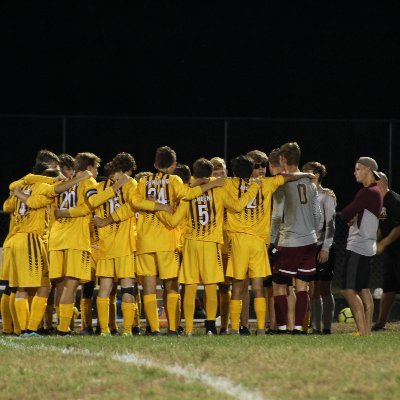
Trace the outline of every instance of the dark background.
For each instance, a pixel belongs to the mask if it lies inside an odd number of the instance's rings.
[[[1,6],[1,41],[2,45],[0,123],[2,157],[0,161],[1,199],[6,198],[8,182],[25,174],[31,168],[36,151],[45,147],[59,153],[65,148],[68,152],[93,151],[106,161],[119,151],[129,151],[136,157],[140,169],[151,169],[155,148],[166,143],[177,150],[179,160],[191,164],[198,156],[224,155],[224,134],[228,125],[227,158],[257,148],[267,152],[287,141],[298,140],[303,150],[302,162],[317,160],[326,164],[329,172],[325,183],[336,191],[340,209],[350,200],[358,188],[352,174],[356,158],[362,155],[374,156],[383,171],[388,171],[390,163],[390,131],[392,135],[392,186],[398,191],[400,183],[397,158],[400,111],[397,99],[400,44],[395,10],[385,6],[363,4],[362,8],[352,5],[336,3],[331,6],[310,3],[294,6],[236,6],[232,4],[204,2],[181,5],[157,2],[135,2],[135,7],[102,8],[94,3],[64,6],[58,2],[52,5],[26,4],[12,9]],[[120,119],[115,116],[141,116],[149,119]],[[47,115],[53,118],[22,117],[21,115]],[[93,118],[74,118],[70,116],[89,116]]]

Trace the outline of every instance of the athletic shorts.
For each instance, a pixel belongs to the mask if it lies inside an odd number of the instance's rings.
[[[9,278],[11,263],[10,264],[11,258],[11,251],[10,247],[4,247],[3,249],[2,256],[2,260],[0,270],[0,280],[10,281],[9,280]]]
[[[320,280],[321,281],[331,281],[333,278],[336,259],[336,245],[333,243],[329,251],[329,257],[327,263],[319,263],[316,260],[316,273],[313,278],[314,281]],[[317,246],[317,257],[322,248],[322,245]]]
[[[29,233],[16,233],[10,242],[9,255],[9,283],[10,287],[17,287],[32,288],[41,286],[50,287],[47,249],[40,234]]]
[[[184,243],[183,252],[183,261],[179,275],[179,282],[185,284],[214,284],[224,281],[224,276],[221,250],[221,246],[214,242],[210,242],[186,239]]]
[[[390,254],[386,251],[383,254],[384,265],[383,272],[383,293],[393,292],[400,293],[400,255]]]
[[[363,289],[369,289],[369,284],[371,269],[371,265],[372,257],[368,256],[364,256],[349,250],[346,250],[345,259],[345,264],[342,279],[342,289],[351,289],[359,292]]]
[[[144,253],[136,255],[137,275],[142,276],[158,276],[162,280],[168,279],[177,278],[179,274],[179,254],[177,250],[173,251],[166,251],[150,253]]]
[[[300,279],[304,281],[311,281],[316,272],[316,257],[317,243],[296,247],[289,247],[277,246],[278,252],[273,264],[273,281],[277,283],[282,284],[280,276]]]
[[[237,233],[230,235],[227,271],[226,272],[226,276],[231,277],[238,280],[242,280],[246,279],[247,275],[251,278],[264,278],[271,274],[271,270],[267,253],[265,242],[252,235]]]
[[[121,279],[122,278],[134,278],[136,269],[135,254],[131,254],[131,255],[109,259],[97,259],[96,274],[97,277],[109,277]]]
[[[90,252],[82,250],[70,249],[66,249],[64,250],[52,250],[49,252],[50,264],[50,279],[57,279],[65,277],[77,278],[81,283],[86,283],[92,279],[93,261]]]

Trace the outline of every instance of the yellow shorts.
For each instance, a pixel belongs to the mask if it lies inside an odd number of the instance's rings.
[[[114,277],[119,279],[124,278],[134,278],[136,269],[135,254],[126,256],[109,259],[98,259],[97,262],[96,272],[96,276],[101,277]]]
[[[271,270],[267,253],[267,248],[264,241],[261,240],[252,235],[238,233],[230,235],[230,242],[227,267],[226,276],[234,278],[238,280],[244,280],[248,274],[250,278],[263,278],[271,274]]]
[[[49,252],[50,264],[50,279],[57,279],[65,277],[70,277],[78,279],[81,283],[85,283],[91,280],[92,272],[92,267],[93,261],[90,252],[82,250],[70,249],[63,250],[53,250]]]
[[[220,245],[214,242],[208,242],[197,240],[186,239],[184,245],[182,266],[179,275],[179,282],[185,284],[196,284],[200,283],[207,284],[212,284],[224,281],[224,275]]]
[[[0,268],[0,280],[4,280],[9,281],[10,268],[11,264],[10,262],[11,258],[11,251],[10,247],[4,247],[2,253],[2,260]]]
[[[46,247],[41,236],[37,234],[29,233],[16,233],[10,242],[9,255],[9,287],[21,287],[30,288],[43,286],[50,287],[48,263],[48,259]]]
[[[167,251],[151,253],[136,254],[137,268],[137,275],[142,276],[159,276],[161,280],[170,279],[178,277],[180,261],[179,260],[179,254],[177,250],[173,251]]]

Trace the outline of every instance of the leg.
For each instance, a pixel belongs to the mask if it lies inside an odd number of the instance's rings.
[[[98,322],[100,326],[101,332],[103,335],[107,335],[110,333],[108,325],[109,325],[109,298],[113,285],[113,278],[109,277],[99,277],[100,285],[96,301],[98,318]]]
[[[360,293],[360,296],[363,303],[364,307],[366,326],[366,334],[371,336],[372,321],[374,309],[374,305],[371,293],[369,289],[362,289]]]
[[[120,282],[121,286],[121,290],[122,296],[121,300],[122,302],[121,304],[123,320],[123,330],[124,330],[123,334],[126,336],[130,336],[132,333],[132,328],[134,320],[135,313],[137,308],[136,300],[134,294],[134,282],[132,278],[122,278]]]
[[[232,285],[232,293],[229,312],[230,312],[231,324],[232,333],[236,335],[239,331],[239,327],[242,305],[242,293],[245,289],[244,288],[244,284],[245,280],[238,280],[234,279]]]
[[[320,290],[321,286],[321,281],[317,280],[310,282],[310,292],[309,292],[311,307],[311,312],[312,330],[317,333],[321,332],[322,309],[322,303]]]
[[[359,333],[363,336],[367,335],[367,324],[365,319],[365,315],[364,306],[362,301],[360,297],[355,290],[349,289],[342,289],[342,293],[350,307],[353,315],[355,319],[357,327]]]
[[[197,289],[197,284],[187,284],[189,285],[184,285],[185,291],[183,303],[184,308],[185,322],[185,335],[191,335],[193,328],[193,323],[195,307],[195,300]]]
[[[250,300],[250,296],[248,288],[249,284],[249,278],[247,277],[245,278],[244,283],[242,291],[242,309],[241,313],[240,322],[241,327],[247,328],[248,329],[244,329],[248,331],[249,323],[249,316]]]
[[[265,325],[266,307],[266,300],[264,295],[263,278],[257,277],[259,278],[252,278],[252,288],[254,295],[254,307],[257,320],[257,334],[265,334]]]
[[[286,293],[287,299],[288,310],[287,313],[287,328],[290,332],[294,329],[295,325],[295,316],[296,298],[295,289],[293,285],[288,285]]]
[[[36,332],[43,318],[46,308],[47,299],[51,291],[51,287],[42,286],[38,288],[32,302],[31,309],[28,326],[28,331]]]
[[[76,293],[79,283],[78,279],[70,277],[66,277],[64,280],[64,285],[60,300],[60,323],[58,327],[58,331],[65,333],[69,332],[69,327],[72,319],[73,313],[73,309],[75,302]]]
[[[229,306],[231,294],[230,287],[230,285],[224,284],[219,284],[219,308],[221,319],[221,324],[220,333],[226,332],[228,328],[229,316]]]
[[[217,333],[215,326],[215,322],[217,310],[218,303],[217,296],[216,284],[205,284],[206,301],[205,305],[206,313],[206,322],[205,320],[206,334],[209,335],[216,335]]]
[[[143,291],[144,295],[143,296],[143,301],[145,312],[151,328],[151,332],[159,332],[159,324],[157,303],[156,294],[156,285],[157,281],[156,276],[142,276]]]
[[[307,282],[297,278],[295,282],[296,288],[296,294],[295,317],[295,325],[294,329],[301,331],[302,329],[308,305],[308,291],[307,293],[308,286]]]
[[[320,281],[320,290],[322,301],[322,310],[323,334],[327,334],[331,333],[331,329],[334,313],[335,307],[335,303],[333,295],[331,291],[331,281]]]
[[[287,288],[287,285],[273,282],[274,306],[275,310],[276,320],[278,331],[287,331],[288,311]]]
[[[180,306],[179,295],[179,290],[178,277],[164,280],[165,289],[167,293],[167,311],[168,315],[169,331],[173,332],[177,332],[178,326],[177,327],[178,316],[180,315],[180,311],[179,306]]]

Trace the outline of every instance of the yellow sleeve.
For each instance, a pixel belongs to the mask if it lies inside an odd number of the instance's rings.
[[[224,207],[232,211],[237,212],[241,211],[257,194],[260,187],[257,183],[251,183],[247,191],[243,196],[238,199],[231,196],[227,190],[222,190]]]
[[[46,183],[41,183],[36,185],[35,195],[41,195],[46,196],[52,198],[56,196],[56,194],[54,188],[55,188],[54,185],[50,185]]]
[[[154,211],[155,203],[156,205],[155,201],[151,201],[143,198],[141,194],[138,189],[139,188],[135,188],[132,194],[131,201],[132,206],[136,208],[137,209],[148,211]]]
[[[169,213],[164,211],[157,212],[156,215],[164,225],[167,225],[173,228],[177,226],[185,219],[188,214],[190,203],[189,201],[181,201],[176,211],[172,214]]]
[[[45,183],[50,185],[54,184],[54,178],[45,176],[32,174],[29,174],[24,177],[24,180],[27,185],[28,184],[41,183]]]
[[[115,210],[111,215],[112,219],[113,217],[114,222],[120,222],[128,219],[135,216],[135,211],[129,203],[126,203],[121,206],[115,209]]]
[[[262,178],[263,190],[264,194],[265,192],[269,193],[273,193],[281,186],[285,184],[285,180],[283,176],[281,175],[277,175],[272,177]]]
[[[26,204],[29,208],[34,209],[36,209],[44,207],[51,204],[53,200],[50,198],[46,196],[38,194],[36,194],[28,197]]]
[[[89,196],[88,199],[89,204],[94,208],[96,208],[101,205],[107,201],[115,195],[114,191],[112,187],[110,187],[98,193],[96,188],[96,192]],[[86,195],[90,194],[90,190],[86,191]]]
[[[3,204],[3,211],[6,213],[12,213],[14,212],[16,208],[16,204],[17,198],[14,196],[10,196]]]
[[[77,207],[70,208],[69,211],[70,217],[74,218],[78,217],[82,217],[87,215],[91,213],[92,211],[88,204],[85,203]]]
[[[171,181],[174,191],[178,200],[185,198],[189,200],[191,200],[199,196],[203,193],[201,186],[199,186],[192,188],[187,185],[183,184],[183,182],[180,177],[173,175],[170,176],[174,178]]]
[[[18,180],[13,182],[9,185],[9,189],[10,191],[14,191],[15,189],[16,188],[24,185],[25,183],[24,179],[20,179]]]

